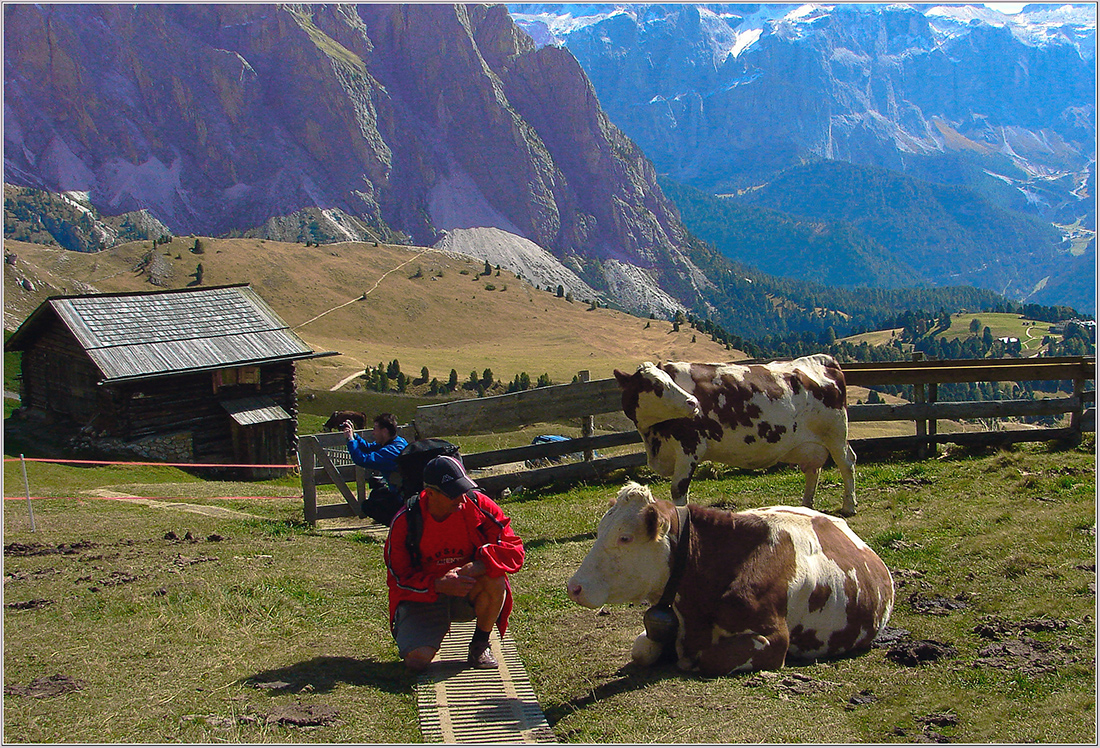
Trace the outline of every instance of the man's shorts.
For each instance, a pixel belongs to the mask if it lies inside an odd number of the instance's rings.
[[[466,621],[475,620],[476,616],[472,603],[466,598],[440,594],[435,602],[403,601],[398,604],[395,614],[394,636],[402,659],[411,651],[421,647],[428,647],[438,650],[450,627],[451,621]]]

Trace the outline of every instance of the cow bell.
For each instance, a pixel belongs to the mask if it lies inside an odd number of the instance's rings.
[[[647,637],[654,642],[664,645],[672,643],[675,639],[678,627],[678,621],[670,605],[656,605],[649,608],[643,616],[643,620]]]

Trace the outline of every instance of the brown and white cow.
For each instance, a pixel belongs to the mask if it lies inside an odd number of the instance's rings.
[[[622,490],[599,523],[597,539],[575,574],[566,583],[571,600],[590,609],[612,604],[660,600],[680,543],[681,513],[688,513],[684,567],[671,604],[678,624],[674,642],[679,668],[711,676],[783,666],[788,658],[802,660],[837,657],[865,651],[887,623],[894,605],[894,586],[889,570],[873,550],[855,535],[844,520],[799,506],[779,506],[735,512],[691,505],[679,509],[669,501],[654,499],[648,488],[631,481]],[[646,666],[656,661],[665,646],[642,632],[633,643],[632,658]]]
[[[852,516],[856,509],[853,467],[857,458],[847,442],[848,428],[845,379],[841,368],[831,356],[820,354],[797,359],[760,364],[670,362],[659,366],[647,361],[632,375],[614,371],[621,388],[623,412],[635,423],[644,443],[650,469],[671,479],[671,497],[676,504],[686,505],[691,478],[698,464],[705,459],[745,468],[765,468],[780,462],[796,464],[807,476],[802,504],[812,508],[820,471],[830,455],[839,468],[845,488],[841,516]]]

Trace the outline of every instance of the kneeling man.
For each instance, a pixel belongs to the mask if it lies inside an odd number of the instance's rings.
[[[451,620],[477,622],[466,663],[475,667],[493,668],[498,665],[489,648],[489,637],[494,623],[503,636],[513,603],[508,576],[521,568],[525,554],[522,542],[510,527],[510,520],[498,505],[476,487],[457,458],[442,455],[427,462],[423,474],[424,487],[416,501],[395,515],[385,546],[391,629],[405,664],[413,670],[423,670],[431,663],[450,627]]]

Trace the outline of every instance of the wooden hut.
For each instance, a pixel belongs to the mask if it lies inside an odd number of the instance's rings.
[[[5,345],[5,350],[22,351],[21,406],[44,411],[72,424],[75,432],[105,443],[119,443],[136,454],[165,461],[243,465],[293,465],[297,438],[296,361],[328,354],[315,352],[246,284],[238,285],[141,293],[49,297],[28,317]],[[245,470],[252,478],[267,477],[286,471],[268,467]]]

